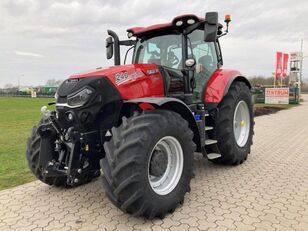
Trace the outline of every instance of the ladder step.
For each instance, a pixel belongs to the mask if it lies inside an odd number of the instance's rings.
[[[220,158],[221,156],[221,154],[217,153],[209,153],[208,155],[207,153],[207,158],[211,160],[214,159]]]
[[[208,117],[210,115],[207,113],[205,113],[205,117]]]
[[[205,131],[212,130],[214,128],[211,126],[205,126]]]
[[[208,140],[205,140],[205,145],[209,145],[217,143],[217,140],[210,139],[206,139]]]

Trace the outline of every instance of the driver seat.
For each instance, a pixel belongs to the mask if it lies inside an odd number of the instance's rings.
[[[208,55],[203,55],[205,56],[201,56],[198,61],[199,62],[197,63],[202,65],[202,67],[200,72],[208,72],[212,73],[213,69],[215,69],[212,56]]]

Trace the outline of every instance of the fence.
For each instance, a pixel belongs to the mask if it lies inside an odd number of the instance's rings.
[[[26,97],[31,98],[31,94],[20,92],[16,93],[8,92],[4,92],[0,91],[0,97]],[[54,94],[47,94],[37,93],[37,98],[54,98]]]

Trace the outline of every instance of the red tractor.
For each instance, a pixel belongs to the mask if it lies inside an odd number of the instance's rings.
[[[148,27],[136,27],[127,30],[129,40],[120,40],[114,31],[107,30],[110,36],[106,40],[107,59],[114,58],[114,66],[73,75],[63,82],[57,91],[54,111],[48,111],[45,106],[41,110],[43,115],[38,125],[34,127],[28,142],[26,155],[31,170],[40,181],[55,186],[76,186],[88,182],[101,175],[106,194],[113,204],[125,212],[135,215],[149,218],[164,217],[166,213],[173,212],[179,203],[183,203],[185,194],[190,191],[190,181],[193,175],[193,162],[194,152],[200,152],[213,163],[235,165],[240,164],[245,161],[252,145],[253,128],[254,124],[253,111],[249,81],[239,71],[222,69],[223,61],[219,38],[227,33],[230,17],[226,16],[226,31],[218,21],[218,12],[208,12],[203,19],[191,14],[176,17],[169,23],[153,25]],[[133,50],[132,64],[120,65],[120,46],[130,46]]]

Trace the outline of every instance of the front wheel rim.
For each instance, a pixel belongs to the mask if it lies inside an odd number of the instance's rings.
[[[234,135],[236,142],[239,147],[244,147],[246,144],[249,136],[250,130],[250,112],[247,103],[244,101],[239,101],[236,107],[234,112],[233,127]]]
[[[171,136],[166,136],[159,140],[154,147],[149,158],[148,165],[148,178],[150,185],[152,189],[156,194],[163,195],[167,195],[175,189],[179,182],[182,174],[184,162],[183,151],[181,145],[177,139]],[[153,170],[151,170],[151,166],[155,160],[155,156],[158,152],[161,155],[165,155],[165,160],[167,160],[167,164],[161,160],[160,167],[164,168],[164,171],[158,176],[153,174]]]

